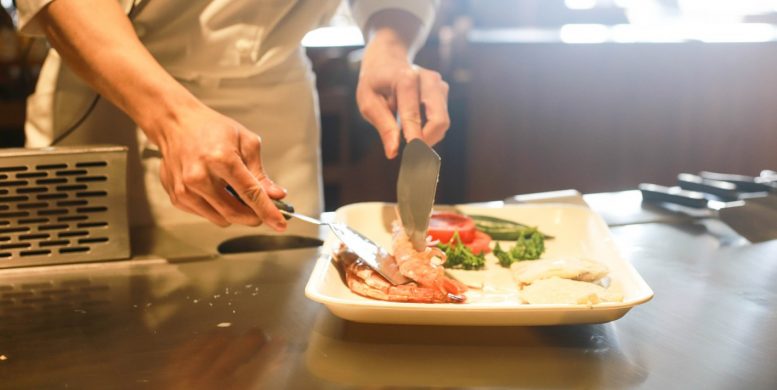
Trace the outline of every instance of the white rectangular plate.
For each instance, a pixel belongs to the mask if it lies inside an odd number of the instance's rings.
[[[490,215],[538,227],[542,231],[556,238],[546,241],[546,251],[541,258],[564,257],[581,257],[598,261],[609,267],[611,284],[618,286],[624,294],[623,302],[588,305],[550,304],[537,305],[521,303],[516,285],[514,294],[501,292],[490,295],[488,288],[474,292],[466,304],[429,304],[389,302],[365,298],[351,292],[343,282],[338,271],[332,263],[330,253],[340,245],[331,233],[326,239],[323,250],[324,255],[319,258],[306,287],[306,296],[327,306],[332,313],[346,320],[369,323],[443,325],[553,325],[609,322],[622,317],[633,307],[651,299],[654,293],[631,264],[620,255],[607,226],[601,218],[586,207],[560,204],[539,204],[535,205],[473,206],[461,205],[456,208],[467,214]],[[345,223],[387,249],[391,249],[391,236],[383,221],[385,208],[394,206],[383,203],[357,203],[337,209],[335,216],[336,221]],[[463,272],[493,272],[490,280],[506,280],[509,271],[498,266],[492,258],[487,266],[490,271],[458,271]]]

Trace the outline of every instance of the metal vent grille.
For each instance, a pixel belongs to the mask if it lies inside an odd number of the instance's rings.
[[[0,151],[0,268],[35,265],[129,258],[129,243],[127,230],[125,173],[126,169],[126,147],[92,147],[88,148],[51,148],[35,150],[11,149]]]

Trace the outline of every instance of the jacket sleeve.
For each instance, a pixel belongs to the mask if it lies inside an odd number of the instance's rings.
[[[16,4],[18,16],[18,27],[20,32],[27,35],[38,36],[44,36],[44,32],[36,17],[39,12],[47,5],[56,0],[17,0]],[[133,0],[118,0],[124,10],[127,11],[132,10]],[[138,2],[143,0],[134,0]]]
[[[16,3],[19,29],[21,33],[29,35],[40,36],[44,35],[41,27],[35,17],[41,9],[54,0],[17,0]]]
[[[366,33],[366,25],[370,17],[377,12],[386,9],[398,9],[406,11],[418,17],[422,23],[422,27],[421,32],[417,38],[417,43],[425,41],[432,26],[439,0],[350,0],[351,12],[354,19],[363,32]]]

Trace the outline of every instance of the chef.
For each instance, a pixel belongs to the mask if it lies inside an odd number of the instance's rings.
[[[322,206],[318,107],[314,76],[300,43],[306,32],[328,21],[341,1],[337,0],[17,0],[21,32],[46,36],[53,47],[44,63],[35,93],[28,100],[26,131],[28,148],[56,145],[119,144],[128,145],[130,222],[134,225],[193,223],[200,215],[218,226],[265,224],[282,232],[287,223],[270,200],[287,196],[300,212],[316,215]],[[438,73],[412,65],[412,58],[428,33],[434,14],[436,0],[351,0],[352,13],[367,39],[355,98],[362,114],[379,132],[387,159],[396,157],[401,139],[421,138],[430,145],[440,141],[448,128],[447,97],[448,87]],[[243,202],[226,192],[230,185]],[[421,110],[428,121],[421,125]]]

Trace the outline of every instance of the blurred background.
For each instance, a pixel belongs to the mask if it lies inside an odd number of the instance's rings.
[[[585,193],[633,189],[641,182],[672,184],[678,173],[705,170],[756,175],[762,169],[777,169],[777,0],[442,0],[434,28],[416,60],[419,65],[440,71],[451,86],[449,103],[452,125],[445,140],[436,147],[443,160],[437,199],[440,204],[501,199],[515,194],[573,188]],[[328,26],[309,33],[303,42],[316,70],[320,95],[326,207],[329,211],[348,203],[367,201],[394,201],[398,161],[386,161],[377,134],[359,115],[354,96],[363,41],[345,6]],[[32,91],[47,48],[46,42],[19,36],[14,29],[15,12],[12,0],[0,0],[0,147],[23,146],[25,98]]]

